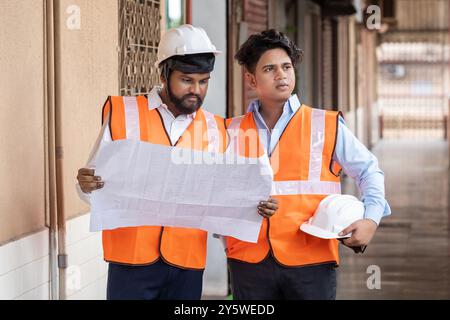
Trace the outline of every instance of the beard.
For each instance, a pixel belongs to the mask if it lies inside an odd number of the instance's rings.
[[[203,103],[203,101],[200,95],[193,94],[189,94],[185,95],[180,98],[176,97],[168,86],[168,91],[169,97],[172,102],[180,113],[183,114],[191,114],[199,109]],[[194,97],[196,98],[196,102],[188,102],[188,99],[192,98]]]

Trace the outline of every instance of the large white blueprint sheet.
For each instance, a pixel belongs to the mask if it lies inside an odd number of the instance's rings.
[[[196,228],[220,235],[231,236],[247,242],[257,242],[262,220],[257,211],[259,201],[268,199],[271,191],[272,173],[267,155],[256,159],[243,158],[230,153],[222,154],[158,145],[132,140],[121,140],[112,142],[101,148],[97,157],[96,175],[101,176],[105,183],[103,188],[91,193],[91,231],[96,231],[135,226],[167,226]]]

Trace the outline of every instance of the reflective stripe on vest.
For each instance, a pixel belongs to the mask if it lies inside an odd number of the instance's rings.
[[[322,157],[325,139],[325,110],[316,109],[312,109],[311,120],[311,128],[309,170],[308,181],[295,180],[291,181],[274,181],[273,183],[271,195],[284,195],[307,194],[327,195],[332,194],[341,193],[341,184],[338,182],[320,181],[322,169]]]
[[[340,183],[335,182],[321,181],[274,181],[272,185],[271,195],[292,195],[309,194],[320,195],[341,194],[341,188]]]
[[[325,111],[318,109],[313,109],[311,116],[311,140],[310,151],[309,174],[309,181],[320,181],[321,172],[322,168],[322,154],[324,146],[325,130]]]
[[[238,116],[240,117],[233,118],[227,128],[227,130],[229,137],[230,141],[229,143],[228,150],[236,154],[238,154],[239,138],[239,130],[241,125],[242,119],[243,121],[244,116]]]
[[[127,139],[134,140],[140,140],[140,135],[139,112],[138,103],[136,97],[124,96],[123,100],[125,112],[126,130],[126,135]]]
[[[220,149],[220,136],[216,120],[213,114],[207,111],[203,110],[204,116],[205,114],[207,128],[208,142],[208,151],[218,153]]]

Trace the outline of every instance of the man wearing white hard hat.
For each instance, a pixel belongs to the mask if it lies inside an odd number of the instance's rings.
[[[220,53],[211,42],[204,30],[190,25],[183,25],[166,32],[161,39],[158,50],[158,59],[156,63],[161,72],[160,76],[163,87],[155,87],[147,96],[129,97],[109,97],[105,104],[103,113],[102,142],[124,139],[137,139],[151,143],[177,147],[224,152],[226,145],[226,135],[224,119],[214,115],[201,108],[207,92],[210,75],[214,68],[215,56]],[[107,299],[201,299],[202,279],[206,261],[206,247],[207,235],[205,231],[194,229],[157,226],[144,226],[121,228],[103,231],[103,251],[105,261],[109,262],[107,293]],[[104,184],[100,176],[95,176],[95,163],[91,161],[78,172],[79,189],[83,192],[81,196],[86,199],[91,191],[102,188]],[[273,214],[273,204],[269,204],[261,210],[266,214]]]

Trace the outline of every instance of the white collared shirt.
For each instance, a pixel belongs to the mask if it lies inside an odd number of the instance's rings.
[[[262,142],[266,149],[267,154],[270,156],[275,148],[282,134],[289,122],[292,117],[297,111],[301,106],[301,104],[296,94],[294,94],[286,101],[283,108],[283,112],[272,130],[268,128],[260,112],[260,104],[259,100],[255,100],[250,103],[248,109],[247,107],[247,112],[252,112],[255,116],[255,120],[258,128],[262,130],[265,134],[260,134],[261,143]]]
[[[157,109],[161,115],[167,132],[170,138],[172,145],[176,143],[184,132],[188,127],[196,116],[196,112],[186,115],[183,114],[175,117],[165,104],[162,101],[159,94],[161,87],[154,87],[151,91],[148,96],[148,106],[150,110]]]

